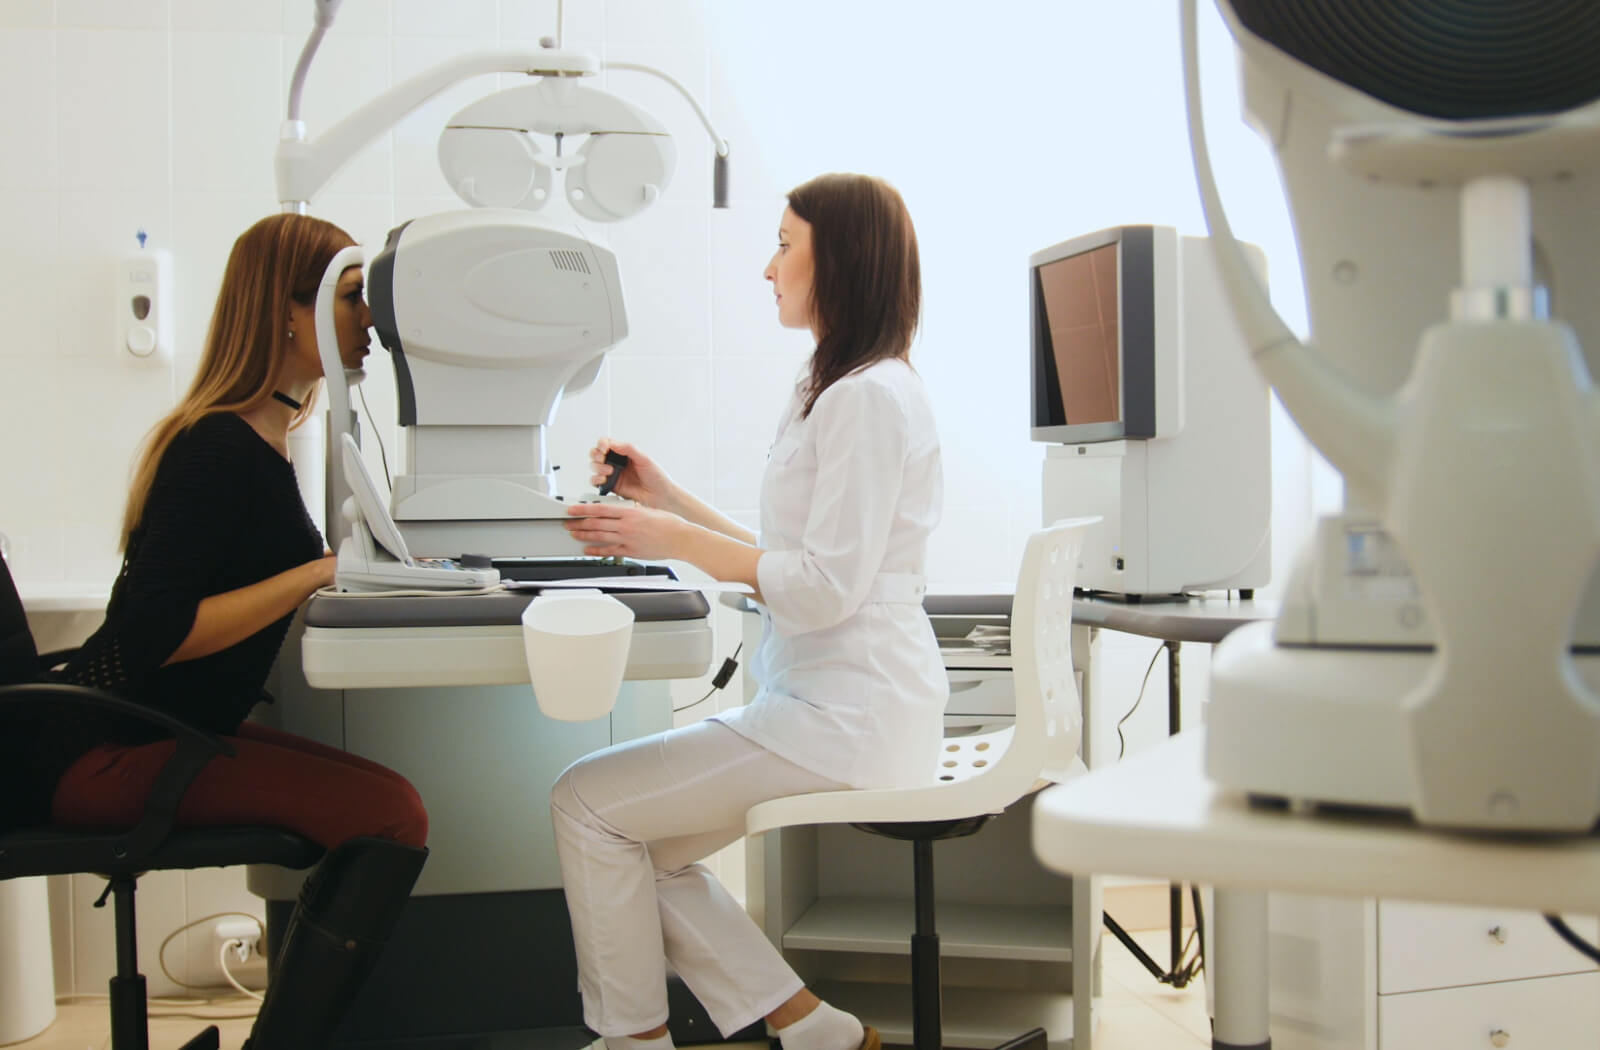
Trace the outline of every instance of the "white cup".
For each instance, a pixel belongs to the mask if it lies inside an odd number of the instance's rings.
[[[581,721],[605,717],[613,707],[620,688],[630,646],[634,615],[629,606],[595,589],[551,590],[544,591],[527,606],[522,616],[525,651],[532,685],[540,711],[550,718],[567,721]]]

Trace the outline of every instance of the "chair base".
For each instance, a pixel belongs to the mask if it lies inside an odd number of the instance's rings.
[[[207,1027],[183,1045],[179,1050],[219,1050],[220,1044],[220,1032],[217,1026],[212,1025]]]
[[[870,833],[913,843],[915,929],[911,939],[911,983],[914,1050],[943,1050],[940,960],[940,950],[935,921],[933,867],[933,841],[974,835],[991,817],[991,813],[978,816],[938,821],[851,824],[856,828]],[[1048,1050],[1048,1037],[1045,1028],[1034,1028],[999,1045],[993,1050]]]
[[[1048,1044],[1048,1038],[1046,1030],[1042,1028],[1035,1028],[997,1046],[993,1050],[1047,1050]]]

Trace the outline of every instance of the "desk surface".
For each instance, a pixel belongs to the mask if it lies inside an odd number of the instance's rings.
[[[1278,616],[1278,601],[1212,597],[1136,602],[1098,596],[1078,596],[1073,601],[1073,620],[1077,624],[1174,641],[1216,643],[1241,625]],[[1012,596],[991,594],[973,595],[926,595],[923,605],[931,616],[1009,616]],[[719,597],[723,605],[745,612],[755,612],[754,604],[744,595],[724,594]]]
[[[1405,816],[1374,814],[1313,815],[1251,806],[1242,795],[1219,790],[1202,772],[1203,729],[1187,731],[1123,762],[1044,791],[1034,809],[1034,847],[1044,865],[1060,872],[1088,872],[1189,880],[1229,888],[1409,899],[1585,914],[1600,913],[1600,837],[1513,837],[1456,834],[1423,829]]]
[[[1276,618],[1279,608],[1277,601],[1215,597],[1204,597],[1173,601],[1149,601],[1136,603],[1096,596],[1074,598],[1073,619],[1076,624],[1173,641],[1215,643],[1237,628],[1256,621]]]

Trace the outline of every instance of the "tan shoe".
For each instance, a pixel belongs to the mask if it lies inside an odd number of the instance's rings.
[[[874,1027],[863,1025],[863,1039],[861,1044],[859,1050],[881,1050],[882,1042],[879,1032]]]

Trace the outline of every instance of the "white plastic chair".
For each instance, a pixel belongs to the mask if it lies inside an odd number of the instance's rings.
[[[1011,632],[1015,720],[1011,727],[945,739],[936,782],[914,788],[849,790],[789,796],[759,804],[747,812],[747,834],[753,835],[788,826],[847,822],[869,832],[913,842],[916,930],[912,937],[913,1042],[917,1050],[940,1050],[942,1044],[938,939],[934,925],[932,845],[935,840],[974,834],[983,823],[1035,789],[1066,780],[1086,770],[1079,756],[1083,713],[1074,676],[1071,647],[1071,617],[1074,583],[1085,529],[1099,518],[1066,519],[1031,535],[1026,544],[1012,605]],[[1035,1029],[1002,1046],[1045,1049],[1045,1030]]]

